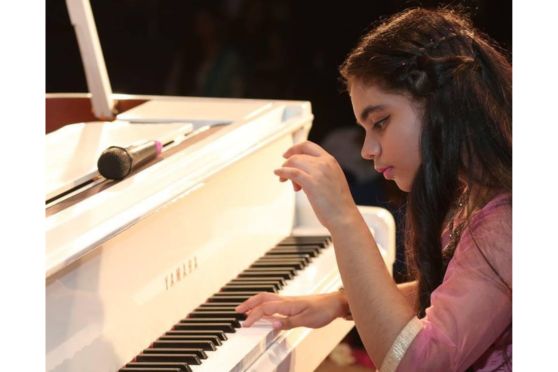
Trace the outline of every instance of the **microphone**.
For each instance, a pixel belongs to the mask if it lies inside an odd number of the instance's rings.
[[[104,150],[100,156],[97,163],[98,170],[101,175],[107,179],[120,180],[129,175],[132,171],[154,159],[162,152],[162,146],[161,142],[151,140],[131,145],[125,148],[117,146],[111,146]]]

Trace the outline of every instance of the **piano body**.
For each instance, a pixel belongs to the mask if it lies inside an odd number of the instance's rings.
[[[125,125],[140,130],[144,124],[124,121],[172,112],[180,116],[182,122],[192,123],[194,129],[181,143],[164,151],[161,158],[120,181],[99,180],[87,185],[60,192],[60,196],[49,195],[46,210],[46,371],[115,371],[122,368],[202,305],[209,302],[228,283],[239,282],[239,276],[286,238],[293,236],[323,236],[329,234],[318,222],[303,192],[295,193],[290,184],[279,182],[272,170],[282,164],[284,151],[307,136],[313,119],[310,102],[144,96],[127,96],[130,100],[143,103],[108,123],[81,123],[76,137],[64,137],[71,125],[47,134],[47,159],[47,172],[56,171],[62,174],[81,158],[83,148],[90,147],[98,154],[102,151],[100,131],[111,125]],[[215,351],[206,351],[201,363],[190,365],[191,371],[312,371],[352,327],[354,322],[338,319],[322,329],[299,328],[277,333],[264,319],[250,328],[235,328]],[[278,293],[295,295],[334,292],[342,285],[336,265],[333,247],[329,244],[286,281]],[[390,271],[395,257],[395,233],[393,217],[386,210],[374,207],[359,207],[377,240]],[[49,95],[52,100],[61,99],[55,95]]]

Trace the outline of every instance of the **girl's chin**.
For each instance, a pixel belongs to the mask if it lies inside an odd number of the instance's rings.
[[[411,188],[411,185],[403,182],[399,179],[396,176],[393,180],[401,191],[406,192],[410,192]]]

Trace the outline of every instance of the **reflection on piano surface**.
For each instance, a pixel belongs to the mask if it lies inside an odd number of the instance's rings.
[[[46,358],[48,371],[244,371],[312,371],[354,325],[340,318],[321,329],[300,328],[277,332],[264,320],[249,328],[241,328],[242,315],[234,312],[234,306],[250,295],[264,290],[287,295],[299,295],[335,291],[342,285],[328,233],[317,221],[303,193],[294,193],[290,185],[278,182],[272,171],[283,162],[282,153],[295,143],[305,139],[313,120],[309,102],[135,96],[130,99],[147,101],[140,114],[147,123],[150,113],[160,118],[160,106],[166,113],[179,112],[180,121],[192,123],[198,131],[159,160],[121,181],[102,181],[104,186],[82,190],[73,183],[71,192],[60,190],[60,197],[49,195],[46,224]],[[47,171],[54,170],[67,177],[72,163],[82,158],[85,147],[93,151],[93,157],[104,149],[102,127],[97,123],[87,123],[61,146],[47,147]],[[389,269],[394,260],[395,235],[393,218],[385,209],[362,206],[361,211],[377,240]],[[65,134],[63,129],[48,134],[49,141]],[[166,136],[163,123],[160,136]]]

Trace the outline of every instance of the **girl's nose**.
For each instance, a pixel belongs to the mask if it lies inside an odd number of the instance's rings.
[[[370,135],[366,135],[361,151],[361,155],[363,159],[368,160],[372,160],[380,154],[381,148],[381,147],[378,141],[374,140]]]

